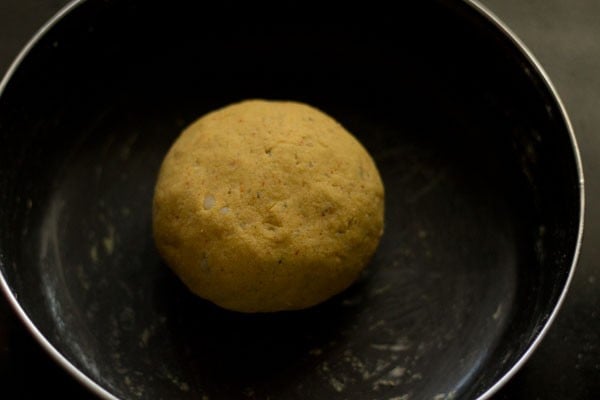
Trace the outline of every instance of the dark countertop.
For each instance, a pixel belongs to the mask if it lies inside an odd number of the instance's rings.
[[[577,270],[568,295],[558,317],[540,346],[525,366],[494,398],[499,400],[512,399],[600,399],[600,252],[596,243],[600,242],[600,146],[600,1],[593,0],[483,0],[484,4],[494,11],[525,43],[533,52],[549,74],[564,102],[573,123],[581,151],[586,181],[586,215],[584,241]],[[3,398],[25,399],[42,397],[94,398],[46,355],[13,314],[4,298],[0,295],[0,385]],[[40,25],[66,2],[62,0],[0,0],[0,75],[4,72],[19,50]]]

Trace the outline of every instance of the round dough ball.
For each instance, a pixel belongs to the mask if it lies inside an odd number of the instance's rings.
[[[383,231],[384,189],[374,162],[360,143],[337,122],[315,108],[296,102],[252,100],[231,105],[205,115],[186,128],[170,149],[163,162],[155,189],[153,208],[153,226],[155,242],[162,257],[192,292],[227,309],[245,312],[265,312],[300,309],[317,304],[344,290],[356,279],[375,251]]]

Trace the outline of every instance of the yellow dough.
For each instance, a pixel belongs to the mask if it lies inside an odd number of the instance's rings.
[[[192,292],[225,308],[243,312],[266,312],[300,309],[317,304],[344,290],[356,279],[375,251],[383,231],[384,188],[374,162],[362,145],[335,120],[313,107],[295,102],[250,100],[228,106],[205,115],[186,128],[170,149],[162,164],[155,190],[153,206],[153,226],[155,242],[162,257]]]

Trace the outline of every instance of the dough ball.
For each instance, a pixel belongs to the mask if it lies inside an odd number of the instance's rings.
[[[155,242],[162,257],[192,292],[227,309],[245,312],[265,312],[300,309],[320,303],[348,287],[359,275],[375,251],[383,231],[384,189],[374,162],[361,144],[336,121],[313,107],[295,102],[252,100],[231,105],[205,115],[186,128],[169,150],[162,164],[155,190],[153,206],[153,226]]]

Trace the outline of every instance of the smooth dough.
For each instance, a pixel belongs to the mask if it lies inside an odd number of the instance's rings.
[[[164,159],[155,189],[153,205],[153,226],[155,242],[162,257],[192,292],[227,309],[245,312],[265,312],[300,309],[317,304],[344,290],[356,279],[375,251],[383,231],[384,188],[375,164],[363,146],[335,120],[313,107],[296,102],[249,100],[219,109],[200,118],[183,131]]]

